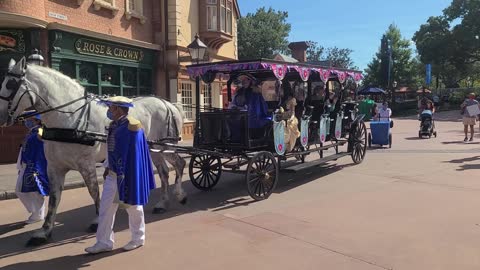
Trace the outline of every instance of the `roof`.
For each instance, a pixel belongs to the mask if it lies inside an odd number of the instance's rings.
[[[274,60],[282,61],[287,62],[294,63],[298,63],[299,61],[294,58],[284,54],[278,53],[274,56]]]
[[[346,81],[347,78],[351,78],[358,83],[363,77],[360,71],[348,69],[335,68],[305,63],[296,63],[266,59],[258,59],[256,60],[226,61],[191,65],[187,66],[187,72],[193,77],[207,75],[224,74],[229,75],[234,74],[238,74],[243,72],[253,74],[259,79],[276,78],[279,80],[286,78],[294,80],[301,79],[304,81],[313,80],[320,80],[326,82],[331,78],[335,78],[342,83]]]

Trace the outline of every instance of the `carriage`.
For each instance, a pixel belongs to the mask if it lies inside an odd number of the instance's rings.
[[[196,106],[196,120],[193,149],[189,167],[190,180],[195,187],[205,191],[210,190],[218,183],[223,172],[243,174],[249,195],[256,200],[262,200],[269,197],[278,183],[280,170],[287,170],[293,172],[339,159],[350,155],[355,164],[361,163],[366,155],[367,135],[363,115],[358,115],[357,103],[348,97],[349,89],[355,88],[362,77],[361,72],[301,63],[293,63],[262,59],[252,61],[230,61],[192,65],[187,67],[189,74],[197,79],[196,92],[196,100],[200,100],[200,77],[207,86],[217,79],[227,80],[227,94],[228,102],[232,101],[232,86],[239,74],[249,74],[262,83],[262,95],[273,99],[267,99],[268,109],[272,116],[270,123],[261,128],[253,128],[249,122],[247,111],[215,108],[201,108]],[[295,111],[301,135],[292,151],[285,151],[285,143],[282,139],[283,135],[275,130],[285,126],[282,121],[275,118],[274,110],[278,108],[278,103],[275,99],[279,94],[280,83],[291,83],[305,98],[299,101]],[[334,104],[326,105],[327,94],[335,90],[339,100]],[[268,82],[275,87],[264,87]],[[324,93],[319,95],[318,90]]]

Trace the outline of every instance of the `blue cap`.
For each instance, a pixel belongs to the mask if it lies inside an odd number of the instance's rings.
[[[24,112],[25,118],[24,116],[25,120],[27,118],[33,117],[38,120],[41,120],[41,118],[40,114],[34,115],[33,114],[37,113],[37,111],[33,110],[29,110],[31,111],[25,111],[25,114]],[[31,116],[32,114],[34,116]]]

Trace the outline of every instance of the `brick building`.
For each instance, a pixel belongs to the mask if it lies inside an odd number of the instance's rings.
[[[185,103],[187,119],[184,137],[190,137],[192,129],[190,105],[196,104],[193,93],[193,82],[186,73],[185,67],[189,62],[189,57],[186,47],[198,32],[209,48],[207,61],[237,59],[236,36],[236,20],[239,16],[239,12],[237,0],[0,0],[0,81],[7,69],[8,61],[30,55],[33,49],[39,49],[45,60],[45,64],[75,79],[91,93],[132,96],[154,94],[171,100]],[[0,163],[15,161],[19,145],[25,132],[23,127],[0,128]],[[211,89],[203,87],[200,105],[222,106],[221,91],[224,82],[216,81]]]

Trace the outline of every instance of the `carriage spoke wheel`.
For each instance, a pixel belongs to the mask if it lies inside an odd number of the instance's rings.
[[[248,192],[251,197],[256,200],[263,200],[268,198],[271,194],[275,188],[277,184],[279,175],[279,170],[278,165],[274,156],[269,152],[260,152],[253,157],[249,162],[247,169],[246,176],[246,183]]]
[[[205,191],[211,190],[218,182],[220,178],[222,170],[222,164],[220,158],[207,155],[193,155],[190,160],[189,169],[189,173],[190,179],[193,185],[198,189]]]
[[[365,156],[367,148],[367,131],[365,123],[361,120],[354,128],[354,129],[351,134],[351,138],[349,144],[351,144],[350,147],[352,159],[355,164],[360,164],[363,160]]]

